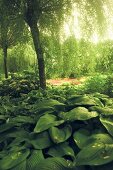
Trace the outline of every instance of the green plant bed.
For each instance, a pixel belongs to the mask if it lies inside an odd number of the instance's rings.
[[[98,94],[82,95],[66,95],[62,89],[58,96],[58,90],[54,91],[50,88],[46,91],[39,90],[37,91],[32,91],[28,94],[20,98],[9,98],[9,100],[2,96],[1,102],[2,104],[0,118],[0,170],[16,170],[20,169],[25,170],[38,170],[36,169],[47,170],[53,169],[56,170],[67,170],[71,169],[76,170],[87,170],[104,169],[107,167],[112,170],[113,152],[113,99],[108,97],[107,95]],[[5,105],[6,100],[8,105]],[[11,103],[13,107],[11,108]]]
[[[36,80],[34,73],[23,72],[22,74],[13,73],[8,79],[5,79],[0,82],[0,96],[5,96],[9,95],[11,97],[21,97],[22,94],[26,94],[30,92],[32,90],[40,89],[39,88],[39,82],[37,78]]]

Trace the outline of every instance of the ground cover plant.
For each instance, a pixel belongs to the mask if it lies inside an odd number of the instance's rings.
[[[108,96],[104,94],[97,93],[87,94],[76,94],[76,87],[69,86],[65,86],[57,87],[48,86],[47,90],[43,91],[42,89],[35,90],[31,90],[28,94],[24,93],[19,96],[6,95],[0,97],[1,106],[0,111],[0,170],[12,170],[16,169],[31,170],[39,169],[44,170],[54,169],[55,170],[67,170],[65,169],[84,170],[93,169],[106,170],[108,167],[112,170],[113,152],[113,122],[112,124],[113,116],[113,99]]]

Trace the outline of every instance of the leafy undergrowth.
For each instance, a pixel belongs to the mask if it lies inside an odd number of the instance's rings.
[[[12,95],[12,92],[9,96],[6,94],[1,96],[0,99],[1,104],[0,113],[0,170],[51,170],[49,169],[58,170],[67,170],[71,169],[76,170],[80,170],[97,169],[102,170],[113,169],[113,99],[105,95],[97,93],[86,95],[76,95],[76,91],[74,94],[74,89],[69,89],[69,87],[62,88],[53,88],[50,86],[47,91],[37,90],[33,90],[27,94],[23,93],[17,97]]]
[[[27,71],[25,71],[21,74],[14,73],[7,79],[3,79],[5,80],[0,81],[0,96],[5,96],[9,95],[11,97],[21,97],[22,94],[26,94],[32,90],[40,89],[39,88],[39,80],[35,78],[35,74],[31,72],[31,73]]]

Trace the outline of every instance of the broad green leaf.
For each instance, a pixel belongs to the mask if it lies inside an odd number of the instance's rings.
[[[76,164],[77,166],[84,165],[101,165],[111,162],[113,159],[113,144],[107,144],[99,143],[96,143],[89,145],[85,147],[80,151],[76,157]]]
[[[79,148],[81,149],[87,146],[92,143],[100,143],[109,144],[113,144],[113,139],[109,134],[105,133],[99,133],[90,135],[90,131],[89,133],[88,131],[84,129],[82,129],[78,130],[78,131],[74,133],[73,138],[74,136],[74,140]]]
[[[32,150],[30,154],[30,156],[27,160],[27,163],[26,170],[34,170],[34,168],[38,165],[41,160],[44,160],[44,156],[43,155],[42,150]]]
[[[107,95],[96,92],[97,93],[93,93],[92,96],[102,99],[102,98],[106,98],[106,99],[110,97]]]
[[[52,145],[52,141],[51,140],[48,132],[46,131],[43,132],[38,134],[36,133],[31,134],[29,140],[27,142],[32,145],[34,145],[32,146],[36,149],[44,149],[50,147]]]
[[[66,155],[70,156],[72,159],[75,159],[75,155],[73,150],[69,145],[68,143],[61,143],[57,145],[55,145],[55,146],[50,148],[47,153],[48,154],[52,156],[53,157],[62,157]]]
[[[1,170],[8,170],[16,166],[25,160],[26,160],[26,159],[28,156],[30,152],[28,151],[30,150],[21,150],[23,151],[13,152],[9,153],[7,156],[3,157],[4,158],[0,160],[0,164]]]
[[[9,116],[1,115],[0,116],[0,120],[6,120],[8,117]]]
[[[26,170],[26,160],[25,160],[19,164],[15,167],[10,170]]]
[[[45,111],[48,111],[48,109],[51,110],[53,108],[55,108],[59,110],[60,109],[65,107],[65,104],[61,103],[56,100],[50,99],[46,99],[37,103],[37,111],[41,112],[41,110],[42,112],[44,108]]]
[[[101,116],[100,119],[101,123],[102,123],[109,133],[110,134],[113,136],[113,118],[105,118]]]
[[[64,128],[60,129],[56,127],[53,127],[49,129],[50,136],[53,142],[56,143],[60,143],[65,141],[70,137],[72,133],[72,129],[70,125],[65,126]]]
[[[93,106],[89,108],[91,111],[96,111],[102,115],[108,116],[113,115],[113,108],[105,107]]]
[[[0,126],[0,133],[1,133],[10,129],[16,126],[16,124],[12,123],[5,123],[1,125]]]
[[[82,120],[87,120],[98,116],[98,113],[96,112],[89,112],[88,109],[87,109],[84,107],[77,107],[68,112],[61,112],[59,115],[60,117],[67,121]]]
[[[95,98],[90,96],[84,95],[79,95],[81,96],[76,96],[68,99],[67,101],[68,105],[81,106],[89,106],[102,105],[102,104],[98,98]]]
[[[73,165],[72,162],[68,161],[65,160],[65,159],[57,157],[54,158],[48,158],[44,160],[40,161],[41,162],[37,165],[39,166],[36,166],[34,170],[76,170],[75,166],[73,169]]]
[[[31,124],[35,123],[35,120],[29,116],[25,115],[27,116],[19,116],[21,115],[17,116],[13,118],[9,119],[9,122],[14,123],[31,123]]]
[[[87,141],[89,136],[90,136],[90,132],[88,130],[84,129],[79,129],[81,130],[76,131],[73,136],[75,142],[80,149],[82,149],[85,145]]]
[[[47,114],[41,117],[40,118],[37,123],[34,129],[34,132],[39,133],[48,129],[53,126],[57,126],[65,122],[63,121],[65,120],[61,120],[57,121],[57,117],[55,115],[49,114]]]

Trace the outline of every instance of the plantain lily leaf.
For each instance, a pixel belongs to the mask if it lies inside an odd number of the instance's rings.
[[[78,95],[80,96],[75,96],[74,98],[74,96],[68,99],[67,101],[68,105],[81,106],[93,106],[98,105],[102,106],[103,105],[99,99],[97,98],[85,95]]]
[[[90,132],[88,130],[84,129],[82,129],[78,130],[78,131],[74,133],[73,137],[75,142],[80,149],[82,149],[85,145],[87,141],[89,136],[90,136]]]
[[[8,116],[2,115],[0,115],[0,120],[7,120]]]
[[[14,118],[9,119],[9,122],[12,123],[27,123],[34,124],[35,122],[33,118],[29,116],[19,116],[21,115],[17,116]]]
[[[26,160],[24,160],[24,161],[20,163],[20,164],[10,170],[26,170]]]
[[[50,99],[46,99],[37,103],[37,109],[39,112],[43,111],[43,108],[46,112],[49,108],[50,111],[53,107],[54,110],[55,108],[59,110],[60,109],[65,107],[65,104],[62,103],[57,101],[57,100]]]
[[[113,144],[113,139],[109,134],[105,133],[99,133],[90,135],[90,132],[84,129],[82,129],[78,130],[78,131],[74,133],[73,138],[74,136],[74,140],[79,148],[81,149],[87,146],[92,143],[98,143],[109,144]]]
[[[21,150],[23,151],[13,152],[9,153],[7,156],[3,157],[4,158],[0,160],[0,164],[1,170],[8,170],[16,166],[25,160],[26,160],[26,159],[28,156],[30,152],[28,151],[30,150]]]
[[[53,144],[51,140],[48,132],[46,131],[39,134],[35,133],[34,133],[30,135],[30,139],[28,141],[29,144],[34,145],[32,146],[36,149],[44,149],[49,147]]]
[[[37,169],[42,170],[52,170],[50,169],[55,170],[76,170],[75,166],[73,169],[73,165],[71,161],[66,161],[66,160],[62,158],[57,157],[55,158],[48,158],[44,160],[40,161],[40,164],[39,162],[38,166],[35,167],[34,170],[39,170]]]
[[[89,112],[88,109],[87,109],[84,107],[77,107],[68,112],[61,112],[59,115],[60,117],[67,121],[84,120],[87,120],[98,116],[98,113],[96,112]]]
[[[70,125],[65,126],[64,128],[60,129],[56,127],[53,127],[49,129],[50,136],[53,142],[56,143],[60,143],[65,141],[70,137],[72,133],[72,129]]]
[[[105,144],[99,143],[96,143],[89,145],[85,147],[80,151],[76,157],[76,164],[77,166],[80,165],[78,166],[83,165],[101,165],[111,162],[113,159],[113,144]]]
[[[0,133],[4,132],[16,126],[14,123],[4,123],[6,124],[2,124],[0,127]]]
[[[32,150],[30,156],[27,160],[27,163],[26,170],[34,170],[34,168],[38,165],[41,160],[44,160],[44,156],[43,155],[42,150]]]
[[[91,111],[96,111],[102,115],[108,116],[113,115],[113,108],[105,107],[93,106],[89,108]]]
[[[100,119],[101,123],[102,123],[109,133],[110,134],[113,136],[113,118],[105,118],[101,116]]]
[[[53,157],[62,157],[66,155],[70,156],[73,160],[75,159],[75,155],[73,150],[69,145],[68,143],[61,143],[55,146],[50,148],[47,153]]]
[[[39,133],[48,129],[53,126],[57,126],[65,122],[63,121],[65,120],[61,120],[57,121],[57,117],[55,115],[49,114],[45,114],[47,115],[42,116],[38,121],[34,129],[34,132]]]

